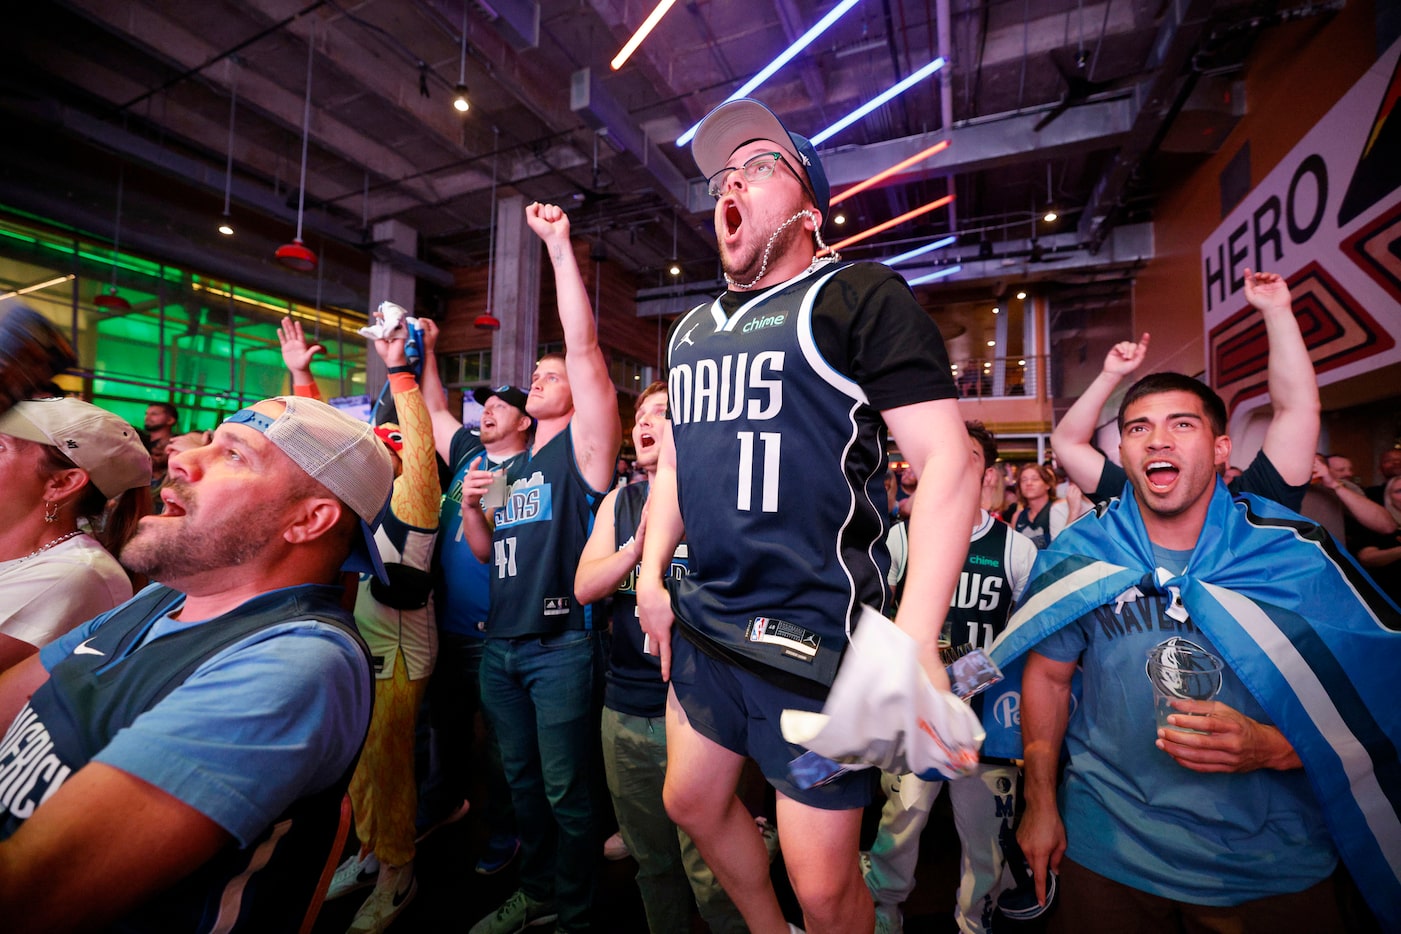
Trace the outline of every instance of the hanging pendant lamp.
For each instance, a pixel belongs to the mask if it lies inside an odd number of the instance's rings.
[[[305,198],[310,112],[311,108],[312,72],[314,56],[315,23],[308,39],[308,56],[306,90],[304,110],[302,156],[298,205],[297,228],[294,240],[277,248],[275,258],[286,267],[303,272],[308,272],[317,268],[317,255],[303,244],[302,235]]]
[[[470,101],[468,95],[468,89],[465,79],[465,63],[467,51],[467,35],[469,4],[463,3],[463,23],[462,27],[459,80],[454,91],[453,105],[456,111],[465,115],[470,110]]]
[[[231,97],[230,101],[228,143],[226,161],[226,174],[223,210],[219,224],[216,229],[221,235],[231,236],[235,233],[231,223],[230,206],[231,178],[233,159],[236,107],[237,101],[237,72],[233,70],[234,63],[231,57],[230,62],[231,75],[230,88]]]
[[[500,320],[491,313],[494,254],[494,232],[497,207],[495,198],[497,181],[497,162],[499,154],[499,128],[493,127],[496,139],[493,157],[493,173],[492,177],[489,231],[489,242],[487,300],[486,310],[474,319],[474,327],[481,330],[496,331],[502,326]]]
[[[123,313],[131,311],[132,307],[129,301],[118,293],[116,283],[120,241],[121,220],[124,186],[124,166],[119,166],[114,234],[113,240],[112,273],[111,283],[107,291],[99,293],[93,300],[94,305],[103,310],[114,313]]]

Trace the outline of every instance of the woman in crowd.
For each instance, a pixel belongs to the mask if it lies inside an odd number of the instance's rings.
[[[1348,544],[1359,561],[1382,589],[1394,601],[1401,605],[1401,476],[1390,478],[1383,488],[1382,503],[1396,527],[1389,533],[1380,533],[1358,526]]]
[[[1040,464],[1027,464],[1021,468],[1018,476],[1017,493],[1019,506],[1012,520],[1013,528],[1029,537],[1041,549],[1045,549],[1067,523],[1067,510],[1065,502],[1057,500],[1055,487],[1056,481],[1054,471],[1048,466]]]
[[[0,671],[4,671],[73,627],[120,604],[132,595],[131,581],[115,559],[149,506],[150,459],[135,428],[109,412],[77,399],[55,398],[21,402],[0,416],[0,574]]]

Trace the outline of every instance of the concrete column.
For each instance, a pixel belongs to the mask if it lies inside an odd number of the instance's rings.
[[[540,288],[544,254],[539,239],[528,228],[525,218],[526,199],[518,194],[498,199],[497,206],[490,309],[501,322],[501,327],[493,338],[492,385],[508,384],[527,388],[537,357],[540,309]]]
[[[391,301],[413,312],[414,307],[416,280],[412,273],[397,269],[387,262],[372,260],[369,292],[370,304],[367,311],[372,320],[374,312],[383,301]],[[374,241],[387,244],[392,250],[411,257],[417,255],[417,231],[399,221],[390,220],[376,223],[371,230]],[[387,380],[386,366],[366,340],[366,391],[374,397]]]
[[[1016,365],[1014,356],[1009,360],[1010,353],[1008,337],[1009,321],[1007,302],[1003,300],[1000,304],[1001,311],[996,315],[994,337],[996,344],[992,361],[992,396],[1006,396],[1007,370]]]

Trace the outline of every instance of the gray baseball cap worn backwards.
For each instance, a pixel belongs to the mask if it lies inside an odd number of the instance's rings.
[[[241,424],[259,431],[301,469],[324,486],[360,518],[360,530],[343,570],[371,574],[388,582],[373,535],[388,507],[394,480],[393,460],[384,444],[374,433],[373,428],[318,400],[305,397],[283,396],[270,399],[285,404],[285,410],[276,418],[246,407],[225,420],[227,424]]]
[[[757,140],[773,141],[793,163],[804,172],[815,201],[815,206],[825,221],[830,205],[830,185],[815,148],[807,138],[789,131],[772,111],[757,100],[742,98],[719,105],[703,119],[692,142],[692,154],[704,177],[708,178],[725,168],[731,155],[741,146]]]

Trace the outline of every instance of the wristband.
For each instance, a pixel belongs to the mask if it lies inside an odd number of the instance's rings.
[[[386,372],[390,374],[399,373],[414,373],[414,368],[409,365],[402,365],[400,366],[389,366]]]

